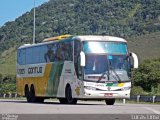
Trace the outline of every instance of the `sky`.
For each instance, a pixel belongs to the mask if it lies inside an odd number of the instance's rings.
[[[28,11],[30,11],[34,6],[34,0],[0,0],[0,27],[4,25],[5,23],[9,21],[13,21],[20,16]],[[48,0],[35,0],[35,5],[36,7],[44,3],[45,2],[50,1]]]

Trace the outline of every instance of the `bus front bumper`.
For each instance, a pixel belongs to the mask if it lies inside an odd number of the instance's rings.
[[[122,98],[123,99],[124,98],[129,99],[130,97],[130,90],[122,91],[99,91],[89,90],[85,89],[84,92],[85,90],[84,95],[83,97],[87,99],[100,99],[115,98]]]

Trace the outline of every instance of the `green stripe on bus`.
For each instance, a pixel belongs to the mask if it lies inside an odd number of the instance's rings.
[[[63,62],[58,62],[60,63],[53,63],[51,69],[48,82],[46,94],[48,96],[57,96],[57,93],[59,84],[60,78],[62,71],[63,66]]]
[[[111,86],[115,83],[107,83],[106,86]]]

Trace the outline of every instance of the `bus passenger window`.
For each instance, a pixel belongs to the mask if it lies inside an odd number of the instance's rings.
[[[54,62],[55,57],[54,52],[52,48],[54,47],[52,46],[54,45],[51,44],[47,45],[48,51],[47,49],[47,53],[45,53],[45,57],[44,55],[45,58],[45,61],[48,62]]]

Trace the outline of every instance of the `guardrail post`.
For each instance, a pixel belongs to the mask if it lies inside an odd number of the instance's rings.
[[[17,98],[17,93],[15,93],[15,98]]]
[[[140,95],[137,95],[137,101],[138,103],[140,99]]]
[[[9,97],[10,99],[12,94],[10,93],[9,93]]]
[[[155,101],[156,96],[153,96],[153,104]]]
[[[3,96],[4,100],[6,98],[6,94],[4,94]]]
[[[126,102],[126,99],[123,99],[123,104],[127,103]]]

